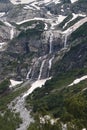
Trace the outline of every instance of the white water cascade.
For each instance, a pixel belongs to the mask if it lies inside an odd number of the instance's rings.
[[[53,58],[54,60],[54,55],[49,61],[49,71],[51,69]]]
[[[10,34],[10,39],[12,40],[14,37],[14,29],[15,28],[11,27]]]
[[[49,39],[50,47],[49,52],[51,55],[52,51],[52,45],[53,37],[53,33],[51,31],[50,36],[50,41]]]
[[[31,67],[27,74],[26,79],[29,79],[30,77],[30,75],[32,70]]]
[[[64,48],[66,48],[67,44],[67,39],[68,35],[66,33],[65,35],[64,44]]]
[[[40,72],[38,78],[39,81],[41,78],[42,71],[45,63],[45,60],[43,60],[40,68]]]

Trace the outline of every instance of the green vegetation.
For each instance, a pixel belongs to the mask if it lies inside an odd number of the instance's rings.
[[[19,117],[19,114],[17,114],[19,113],[15,114],[12,112],[9,111],[11,110],[8,110],[4,113],[0,114],[0,129],[3,130],[16,130],[16,128],[18,128],[20,123],[22,123],[22,121]]]
[[[41,124],[39,118],[38,121],[34,123],[31,124],[27,130],[63,130],[61,128],[61,124],[59,122],[52,125],[51,126],[50,122],[44,123],[46,124]]]
[[[37,23],[35,27],[30,29],[24,30],[22,30],[18,37],[19,38],[23,37],[21,38],[26,37],[32,37],[39,36],[39,38],[41,34],[44,30],[44,26],[45,26],[43,22],[41,21],[37,21],[35,22],[34,20],[33,22]],[[29,25],[33,24],[31,20],[30,22],[28,22],[24,24],[23,24],[19,26],[24,26],[25,27]]]
[[[84,72],[81,70],[73,70],[75,71],[64,73],[57,77],[57,76],[50,81],[46,81],[48,82],[43,87],[39,89],[39,88],[34,91],[31,95],[27,97],[27,106],[28,108],[28,104],[32,106],[33,112],[34,115],[38,114],[38,113],[42,115],[47,115],[45,114],[49,113],[55,118],[60,118],[59,122],[67,123],[69,128],[67,129],[69,130],[82,130],[82,128],[87,128],[87,110],[86,112],[87,106],[87,99],[86,92],[84,95],[84,88],[86,88],[87,84],[86,80],[85,80],[80,83],[76,85],[74,85],[70,87],[67,86],[71,83],[72,83],[73,80],[80,76],[81,76],[81,72]],[[73,124],[74,125],[74,129],[72,129],[71,125],[69,124]],[[54,130],[57,130],[55,127]],[[58,122],[57,126],[59,124]],[[39,129],[42,130],[44,129]],[[86,72],[87,74],[87,71]]]
[[[22,31],[19,35],[18,38],[19,38],[23,37],[21,38],[25,37],[29,37],[30,36],[31,37],[40,36],[43,31],[42,30],[38,31],[37,29],[27,29],[26,31]]]
[[[78,0],[79,3],[85,3],[85,5],[87,1],[85,0]]]
[[[72,40],[78,39],[79,38],[83,38],[87,37],[87,22],[85,23],[81,26],[75,31],[71,34]]]
[[[5,26],[5,25],[1,20],[0,22],[0,26]]]
[[[74,25],[76,23],[84,17],[78,16],[77,18],[69,22],[65,28],[62,30],[65,30],[69,28],[69,27]]]
[[[44,27],[44,22],[40,20],[33,20],[26,22],[19,25],[18,26],[19,28],[24,27],[26,28],[27,27],[35,25],[35,26],[40,25],[42,25],[43,29]]]
[[[10,82],[9,80],[5,80],[1,82],[0,85],[0,94],[2,94],[6,92],[9,88]]]
[[[21,88],[21,87],[18,88],[14,90],[10,90],[8,86],[9,86],[10,82],[9,84],[9,80],[4,80],[4,81],[0,83],[0,95],[1,93],[0,98],[0,129],[3,130],[17,130],[15,129],[19,127],[19,126],[22,122],[22,121],[19,116],[19,113],[16,113],[16,114],[12,112],[8,109],[8,104],[18,96],[21,95],[21,94],[29,89],[29,85],[27,88],[26,86]],[[10,91],[7,91],[8,90]]]
[[[0,111],[4,111],[7,110],[7,106],[11,101],[22,93],[28,90],[29,87],[25,87],[21,88],[20,86],[20,88],[14,91],[11,91],[11,90],[6,94],[3,96],[3,94],[0,98]]]
[[[26,30],[31,29],[29,30],[33,29],[37,29],[39,31],[40,30],[44,30],[44,28],[45,26],[43,21],[39,20],[32,20],[27,22],[26,22],[19,25],[13,22],[11,24],[17,28],[18,30],[23,31],[26,29]]]

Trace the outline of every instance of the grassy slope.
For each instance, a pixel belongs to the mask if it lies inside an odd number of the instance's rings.
[[[0,84],[0,92],[2,92],[0,96],[0,129],[3,130],[16,130],[16,128],[18,128],[22,121],[19,116],[19,113],[16,113],[16,114],[12,112],[9,110],[8,111],[8,107],[7,105],[18,96],[22,94],[23,92],[27,91],[29,87],[25,87],[21,88],[21,87],[16,89],[15,91],[9,90],[8,85],[9,87],[9,82],[10,81],[6,80],[1,83]]]
[[[67,122],[68,123],[70,122],[74,124],[76,128],[77,127],[78,127],[77,130],[80,130],[85,127],[87,128],[87,122],[86,124],[87,118],[87,110],[86,112],[87,106],[87,98],[86,91],[83,91],[83,89],[87,87],[87,81],[85,80],[78,84],[71,87],[67,87],[71,82],[72,84],[73,79],[74,79],[79,75],[79,71],[70,72],[62,75],[53,79],[52,80],[47,82],[43,88],[35,90],[27,99],[27,103],[32,105],[33,111],[34,114],[38,113],[38,112],[43,115],[50,113],[53,117],[58,118],[65,123]]]

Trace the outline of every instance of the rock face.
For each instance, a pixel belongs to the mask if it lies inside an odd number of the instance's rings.
[[[3,65],[2,67],[3,70],[6,66],[6,64],[10,64],[9,65],[9,67],[12,67],[13,65],[13,77],[19,78],[18,77],[25,79],[28,72],[31,68],[31,73],[30,73],[28,78],[34,79],[38,79],[40,73],[40,79],[42,79],[47,78],[49,75],[49,61],[53,56],[55,54],[63,47],[63,42],[61,38],[60,39],[60,34],[58,34],[58,37],[55,37],[55,32],[51,32],[53,33],[53,37],[51,42],[52,42],[50,46],[50,34],[49,32],[45,32],[41,34],[41,38],[40,39],[37,37],[33,39],[32,37],[28,38],[26,42],[26,39],[24,38],[16,40],[13,40],[8,46],[7,51],[4,52],[2,56],[4,55],[4,58],[6,58],[8,62],[9,63],[7,63],[6,62],[4,67]],[[5,62],[4,61],[3,62],[1,57],[1,63]],[[52,49],[50,54],[50,48]],[[11,75],[9,76],[12,76],[12,72],[11,70]],[[47,33],[48,35],[46,38]],[[44,65],[43,63],[44,60]],[[44,36],[44,40],[43,38]],[[40,70],[41,69],[43,70]],[[8,75],[8,72],[7,73]]]
[[[4,74],[6,78],[14,78],[18,80],[21,79],[21,80],[30,79],[34,80],[39,79],[43,79],[49,77],[49,74],[51,77],[51,70],[52,64],[54,61],[54,63],[63,56],[63,54],[67,51],[67,47],[71,45],[72,42],[69,35],[70,33],[73,29],[68,31],[66,28],[65,32],[63,31],[65,24],[67,24],[69,28],[70,26],[75,24],[74,23],[78,21],[78,19],[74,19],[79,16],[82,18],[86,17],[86,6],[84,2],[78,1],[72,4],[69,0],[61,0],[60,2],[58,1],[49,1],[48,3],[44,1],[35,1],[31,3],[23,4],[17,4],[13,5],[10,1],[0,1],[0,69],[1,67],[0,76],[0,80],[4,79]],[[67,38],[65,38],[66,34],[64,33],[68,32]],[[85,7],[83,10],[83,6]],[[2,43],[7,43],[5,44]]]

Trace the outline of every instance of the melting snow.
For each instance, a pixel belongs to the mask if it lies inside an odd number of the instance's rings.
[[[47,30],[48,28],[48,26],[46,22],[45,25],[44,30]]]
[[[52,30],[55,29],[55,25],[56,26],[63,21],[66,17],[67,16],[60,15],[56,18],[55,22],[54,20],[52,21],[51,19],[50,23],[51,21],[51,28]]]
[[[7,44],[6,42],[2,42],[1,44],[0,42],[0,51],[4,51],[5,47]]]
[[[5,15],[5,12],[0,12],[0,18]]]
[[[87,22],[87,17],[86,17],[82,19],[69,28],[62,33],[65,34],[67,33],[69,35],[78,28],[86,22]]]
[[[32,7],[33,7],[33,9],[41,10],[40,9],[39,5],[38,7],[38,2],[33,2],[33,3],[29,5]]]
[[[58,119],[54,119],[50,116],[49,115],[45,115],[43,118],[41,115],[40,120],[41,125],[42,124],[49,123],[50,121],[51,125],[52,125],[56,123]]]
[[[73,17],[71,20],[66,23],[65,24],[63,27],[64,29],[67,25],[67,24],[75,19],[80,16],[81,17],[86,17],[86,15],[82,14],[78,14],[72,13]]]
[[[12,27],[12,26],[9,22],[5,21],[4,20],[4,24],[7,26]]]
[[[27,22],[31,21],[34,20],[32,21],[37,20],[42,20],[44,22],[50,23],[51,24],[51,28],[49,29],[53,29],[51,30],[55,29],[55,26],[62,22],[62,21],[67,17],[65,16],[60,15],[54,19],[49,19],[43,18],[35,17],[32,19],[23,20],[23,21],[15,23],[19,25],[24,23]],[[47,28],[46,25],[45,27]]]
[[[32,9],[30,10],[34,10],[36,9],[28,5],[25,5],[23,8],[26,10]]]
[[[71,0],[71,3],[73,3],[79,0]]]
[[[26,4],[30,3],[37,2],[37,0],[10,0],[11,3],[16,4]],[[43,3],[48,4],[52,3],[52,2],[56,4],[62,2],[59,0],[42,0],[44,1],[39,1],[38,4],[40,3],[43,4]]]
[[[15,86],[23,83],[23,81],[17,81],[10,79],[11,85],[9,86],[10,88],[15,87]]]
[[[31,88],[27,91],[28,92],[24,94],[23,98],[27,97],[28,95],[32,93],[35,89],[39,87],[40,88],[44,85],[47,80],[51,79],[52,78],[48,78],[46,79],[38,80],[33,83],[32,82]]]
[[[67,86],[72,86],[79,83],[84,80],[87,79],[87,75],[84,76],[75,80],[69,85]]]
[[[21,4],[19,3],[24,4],[30,3],[35,1],[33,0],[10,0],[11,3],[16,4]]]

